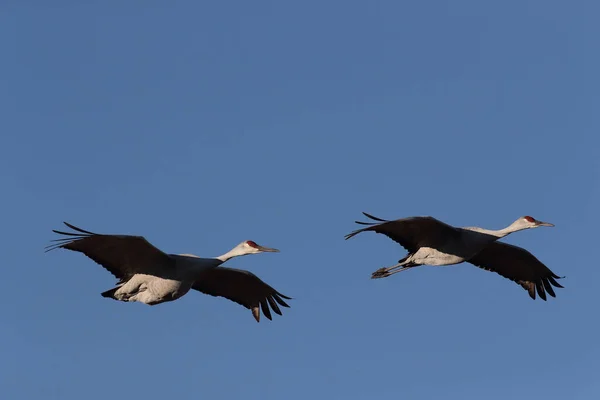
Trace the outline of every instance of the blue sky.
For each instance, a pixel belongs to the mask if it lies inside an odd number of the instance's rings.
[[[596,291],[600,277],[596,257],[599,191],[600,59],[597,49],[599,4],[591,1],[461,1],[399,2],[393,1],[201,2],[183,1],[59,2],[51,6],[13,1],[0,12],[2,134],[0,142],[3,259],[0,388],[7,399],[103,399],[116,397],[236,399],[240,398],[281,399],[333,398],[356,399],[592,399],[600,395],[600,349]],[[293,299],[282,317],[256,323],[247,309],[225,300],[192,292],[176,302],[153,307],[109,301],[99,295],[114,284],[112,275],[82,255],[64,251],[42,252],[63,220],[96,232],[140,234],[165,251],[216,257],[247,238],[283,251],[233,260],[230,266],[249,270]],[[554,223],[557,227],[516,233],[505,240],[527,248],[565,279],[554,300],[533,302],[517,284],[467,264],[443,268],[422,267],[384,280],[369,280],[371,272],[401,258],[406,252],[383,236],[368,233],[344,242],[363,210],[386,219],[429,214],[455,225],[502,228],[524,214]]]

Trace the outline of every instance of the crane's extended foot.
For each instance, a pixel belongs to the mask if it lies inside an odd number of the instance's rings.
[[[388,268],[384,267],[381,268],[373,272],[371,278],[374,279],[382,278],[386,277],[388,272]]]
[[[404,271],[414,267],[414,265],[398,266],[397,264],[396,266],[388,267],[384,267],[379,269],[372,273],[371,279],[375,279],[384,278],[392,275],[396,273]]]

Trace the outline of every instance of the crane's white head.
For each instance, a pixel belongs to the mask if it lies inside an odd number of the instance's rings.
[[[259,245],[256,242],[249,240],[242,242],[228,252],[218,257],[217,258],[224,262],[232,258],[252,254],[257,254],[267,252],[279,252],[279,249],[270,248]]]
[[[256,242],[249,240],[241,243],[240,243],[239,247],[240,247],[244,254],[256,254],[266,252],[279,252],[279,250],[274,248],[270,248],[259,245]]]
[[[513,223],[515,228],[524,229],[530,229],[540,227],[554,227],[554,225],[550,223],[537,220],[530,216],[523,216]]]

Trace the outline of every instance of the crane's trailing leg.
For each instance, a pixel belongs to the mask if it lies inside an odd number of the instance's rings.
[[[383,278],[388,277],[396,273],[408,270],[409,269],[414,267],[414,265],[410,265],[412,266],[407,266],[394,270],[388,270],[388,268],[381,268],[373,273],[371,278],[374,279]]]
[[[396,273],[404,271],[413,267],[417,265],[409,260],[410,255],[400,260],[398,264],[390,267],[384,267],[379,269],[372,273],[371,279],[385,278],[392,275]]]

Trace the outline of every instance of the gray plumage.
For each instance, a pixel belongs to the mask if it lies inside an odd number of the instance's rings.
[[[47,246],[46,251],[62,248],[82,253],[106,269],[118,279],[117,286],[102,293],[103,297],[129,302],[135,301],[150,305],[154,305],[175,300],[186,294],[191,289],[213,296],[226,298],[251,310],[256,321],[260,322],[260,308],[267,319],[271,319],[271,310],[282,316],[279,306],[290,307],[283,299],[292,299],[277,291],[249,271],[222,267],[221,264],[234,257],[265,252],[278,252],[278,250],[261,246],[252,241],[244,241],[230,251],[217,258],[203,258],[188,254],[167,254],[155,247],[142,236],[98,234],[81,229],[65,222],[74,232],[52,231],[65,237],[54,240],[54,244]]]
[[[529,216],[521,217],[504,229],[492,230],[476,227],[454,227],[431,217],[413,217],[389,221],[364,213],[363,214],[376,222],[355,222],[367,226],[350,233],[344,238],[348,239],[362,232],[371,231],[386,235],[406,249],[410,253],[395,265],[379,269],[372,274],[372,278],[383,278],[420,265],[444,266],[467,262],[486,270],[494,272],[519,284],[527,291],[532,299],[536,299],[536,291],[541,299],[546,300],[546,293],[555,298],[555,293],[552,286],[563,288],[555,279],[561,279],[529,252],[523,248],[496,241],[509,234],[521,230],[554,225],[536,220]]]

